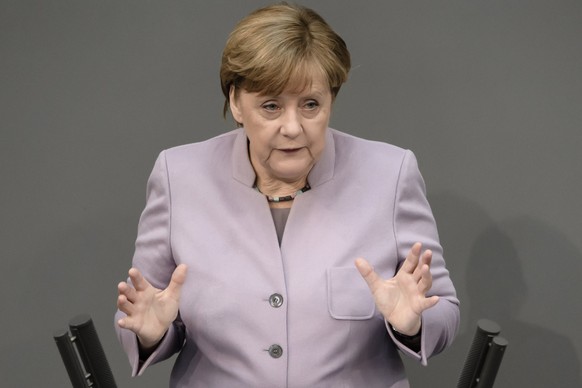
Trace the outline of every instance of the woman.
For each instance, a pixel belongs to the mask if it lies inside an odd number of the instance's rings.
[[[162,151],[149,178],[147,203],[140,221],[130,280],[119,284],[117,329],[136,376],[150,365],[179,352],[171,377],[171,387],[408,387],[399,351],[424,363],[451,343],[459,324],[458,301],[443,260],[435,223],[425,196],[424,187],[413,153],[387,144],[363,140],[328,128],[333,102],[349,72],[350,56],[344,42],[314,11],[298,6],[280,4],[257,10],[241,21],[230,35],[223,54],[220,76],[226,104],[240,128],[212,139]]]

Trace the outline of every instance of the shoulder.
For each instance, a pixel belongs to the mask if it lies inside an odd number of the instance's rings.
[[[165,149],[160,152],[154,165],[152,174],[157,172],[170,177],[170,179],[177,179],[195,176],[201,177],[206,175],[210,171],[224,170],[231,164],[232,150],[239,131],[234,130],[200,142],[181,145]]]
[[[239,130],[233,130],[203,141],[176,146],[164,150],[160,152],[156,164],[160,164],[165,166],[169,173],[177,174],[184,173],[191,175],[199,170],[204,171],[214,170],[229,165],[232,156],[232,152]]]
[[[394,166],[399,165],[408,157],[413,156],[412,151],[388,143],[365,139],[343,132],[334,129],[330,129],[334,140],[337,161],[345,160],[351,163],[370,165],[383,166],[389,165]]]
[[[236,129],[203,141],[181,145],[166,149],[162,152],[167,160],[176,161],[198,159],[201,161],[207,159],[211,159],[214,157],[228,155],[232,149],[235,140],[241,129]]]

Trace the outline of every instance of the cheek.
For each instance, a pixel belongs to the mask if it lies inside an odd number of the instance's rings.
[[[267,158],[271,151],[271,147],[270,147],[269,143],[261,139],[253,139],[255,140],[251,140],[251,144],[250,147],[251,153],[258,157],[262,160]]]
[[[327,127],[323,128],[319,128],[316,130],[311,132],[309,136],[309,148],[311,153],[315,160],[319,159],[325,147]]]
[[[252,125],[246,128],[245,128],[248,139],[249,139],[251,152],[256,156],[261,156],[261,160],[268,156],[271,152],[273,147],[272,142],[273,144],[272,138],[273,139],[272,133],[264,126],[258,126]]]
[[[316,142],[316,149],[321,153],[323,150],[325,146],[326,135],[326,131],[324,129],[318,136]]]
[[[327,117],[329,116],[324,116],[318,120],[314,120],[308,128],[310,128],[306,131],[310,139],[313,144],[317,144],[321,146],[325,141],[329,120],[328,122]]]

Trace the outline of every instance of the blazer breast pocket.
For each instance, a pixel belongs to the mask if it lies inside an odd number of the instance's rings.
[[[335,319],[342,320],[364,320],[372,318],[375,312],[375,305],[373,297],[367,284],[355,267],[334,267],[327,270],[327,285],[328,307],[330,315]]]

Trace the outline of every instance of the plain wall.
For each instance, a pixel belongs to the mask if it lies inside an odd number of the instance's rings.
[[[453,387],[457,382],[478,318],[497,320],[510,343],[497,380],[497,387],[581,387],[582,335],[582,227],[580,205],[582,152],[582,2],[578,0],[470,1],[303,1],[321,13],[346,41],[352,54],[354,68],[334,107],[333,127],[362,137],[388,142],[413,150],[418,157],[438,224],[447,263],[462,303],[462,330],[451,350],[431,360],[425,369],[407,361],[412,387]],[[145,202],[145,184],[158,152],[167,147],[202,140],[234,128],[232,121],[221,117],[223,103],[218,78],[220,55],[227,36],[237,20],[266,1],[157,1],[149,0],[51,1],[0,0],[0,296],[0,385],[8,387],[71,386],[52,337],[54,330],[66,328],[70,318],[82,312],[92,315],[119,387],[167,387],[171,362],[152,367],[143,377],[131,380],[128,362],[115,337],[113,326],[117,283],[125,278],[130,264],[138,219]]]

